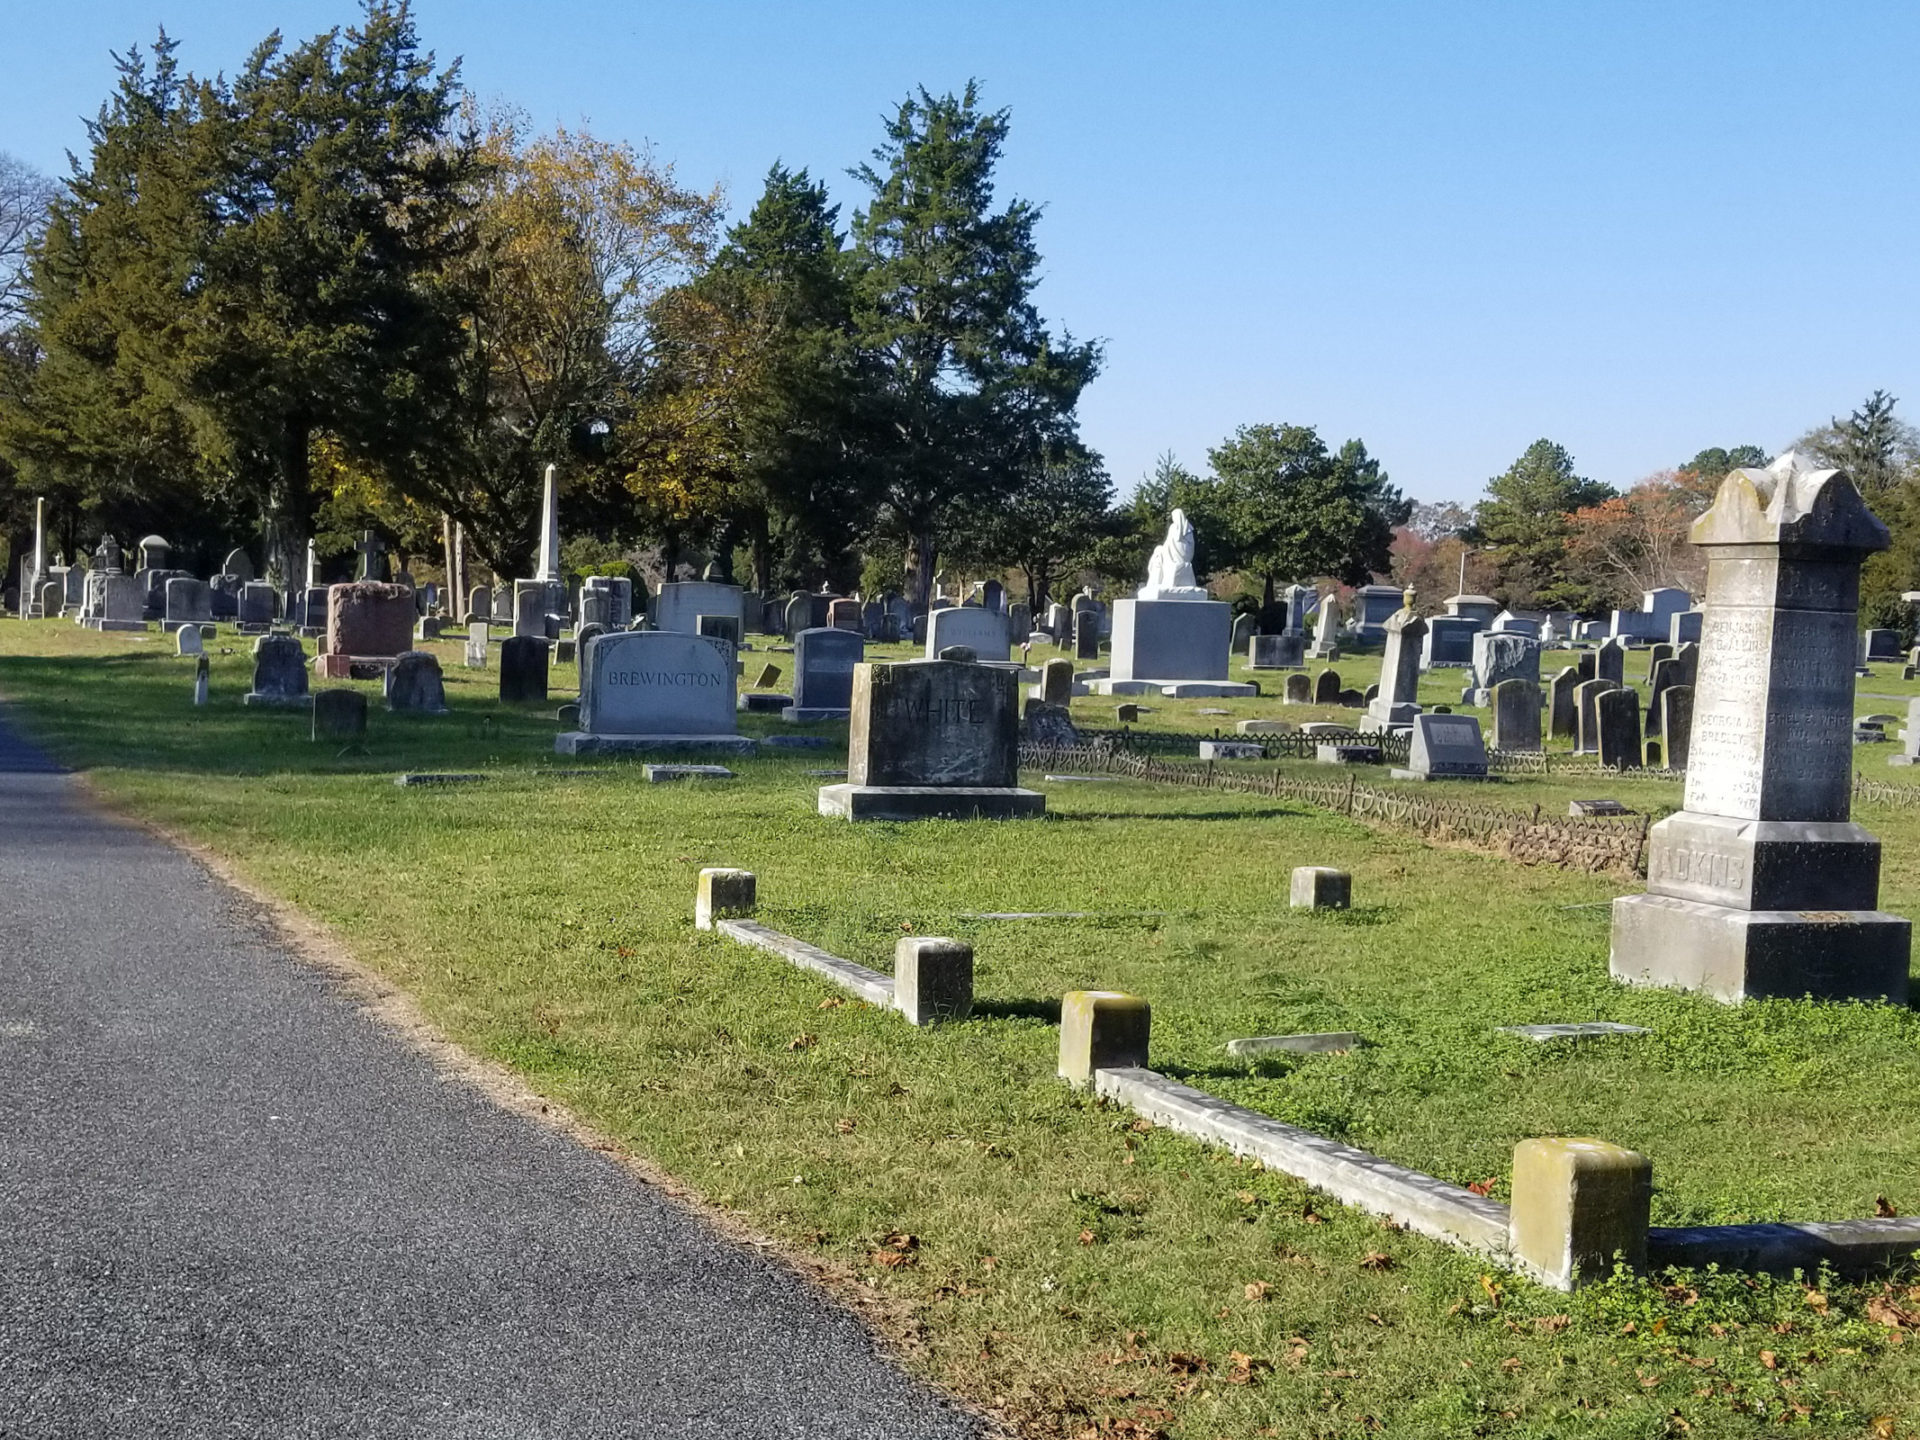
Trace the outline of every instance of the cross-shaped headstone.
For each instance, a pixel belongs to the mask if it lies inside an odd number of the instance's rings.
[[[388,578],[387,562],[384,544],[373,530],[367,530],[354,548],[360,553],[359,580],[385,582]]]

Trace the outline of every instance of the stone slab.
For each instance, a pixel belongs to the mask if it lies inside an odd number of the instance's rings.
[[[1322,1032],[1316,1033],[1242,1038],[1229,1041],[1226,1046],[1227,1053],[1237,1057],[1249,1057],[1269,1053],[1341,1053],[1357,1048],[1362,1039],[1356,1032]]]
[[[702,750],[742,755],[755,753],[758,744],[753,738],[736,734],[603,734],[580,731],[560,734],[555,737],[555,754],[580,755],[691,751]]]
[[[1637,985],[1694,990],[1731,1004],[1752,998],[1884,1000],[1898,1005],[1907,1003],[1911,926],[1907,919],[1878,911],[1744,910],[1645,893],[1614,900],[1610,971],[1615,979]]]
[[[647,764],[642,767],[645,781],[649,783],[659,783],[690,779],[715,779],[734,778],[735,772],[723,766],[703,764]]]
[[[1652,1033],[1650,1029],[1614,1022],[1579,1022],[1536,1024],[1496,1027],[1499,1033],[1511,1034],[1540,1043],[1566,1039],[1597,1038],[1644,1035]]]

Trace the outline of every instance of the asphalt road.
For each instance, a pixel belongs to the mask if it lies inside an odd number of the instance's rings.
[[[964,1437],[979,1428],[881,1357],[851,1317],[785,1270],[727,1242],[609,1160],[449,1079],[273,940],[244,899],[176,850],[74,803],[70,780],[0,727],[0,1437],[396,1437]]]

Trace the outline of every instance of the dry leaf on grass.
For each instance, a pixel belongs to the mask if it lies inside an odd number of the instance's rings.
[[[1879,1218],[1897,1218],[1899,1213],[1891,1201],[1884,1195],[1876,1195],[1875,1200],[1875,1215]]]
[[[1369,1270],[1383,1271],[1393,1269],[1396,1262],[1392,1256],[1384,1252],[1374,1251],[1369,1251],[1359,1263],[1361,1268]]]
[[[1247,1283],[1244,1288],[1245,1298],[1250,1301],[1257,1301],[1264,1300],[1272,1288],[1270,1283],[1262,1280]]]
[[[817,1043],[817,1036],[811,1033],[802,1033],[789,1041],[786,1048],[790,1051],[797,1051],[807,1049]]]

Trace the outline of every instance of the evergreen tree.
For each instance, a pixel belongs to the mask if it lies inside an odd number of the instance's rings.
[[[1613,497],[1613,487],[1577,475],[1571,455],[1561,446],[1544,438],[1533,443],[1503,474],[1488,481],[1486,497],[1476,506],[1476,525],[1481,537],[1500,550],[1501,579],[1498,596],[1509,606],[1564,606],[1582,610],[1589,599],[1569,577],[1567,551],[1571,513]]]
[[[993,172],[1008,133],[1007,112],[984,112],[971,82],[961,96],[934,97],[923,88],[901,104],[872,163],[853,172],[871,189],[871,203],[855,217],[854,325],[866,369],[862,434],[891,522],[906,541],[908,583],[916,600],[928,598],[940,548],[956,518],[1000,504],[1024,479],[1039,475],[1047,453],[1075,443],[1074,406],[1101,363],[1099,347],[1051,337],[1031,301],[1040,259],[1033,238],[1039,210],[1020,200],[994,211]]]

